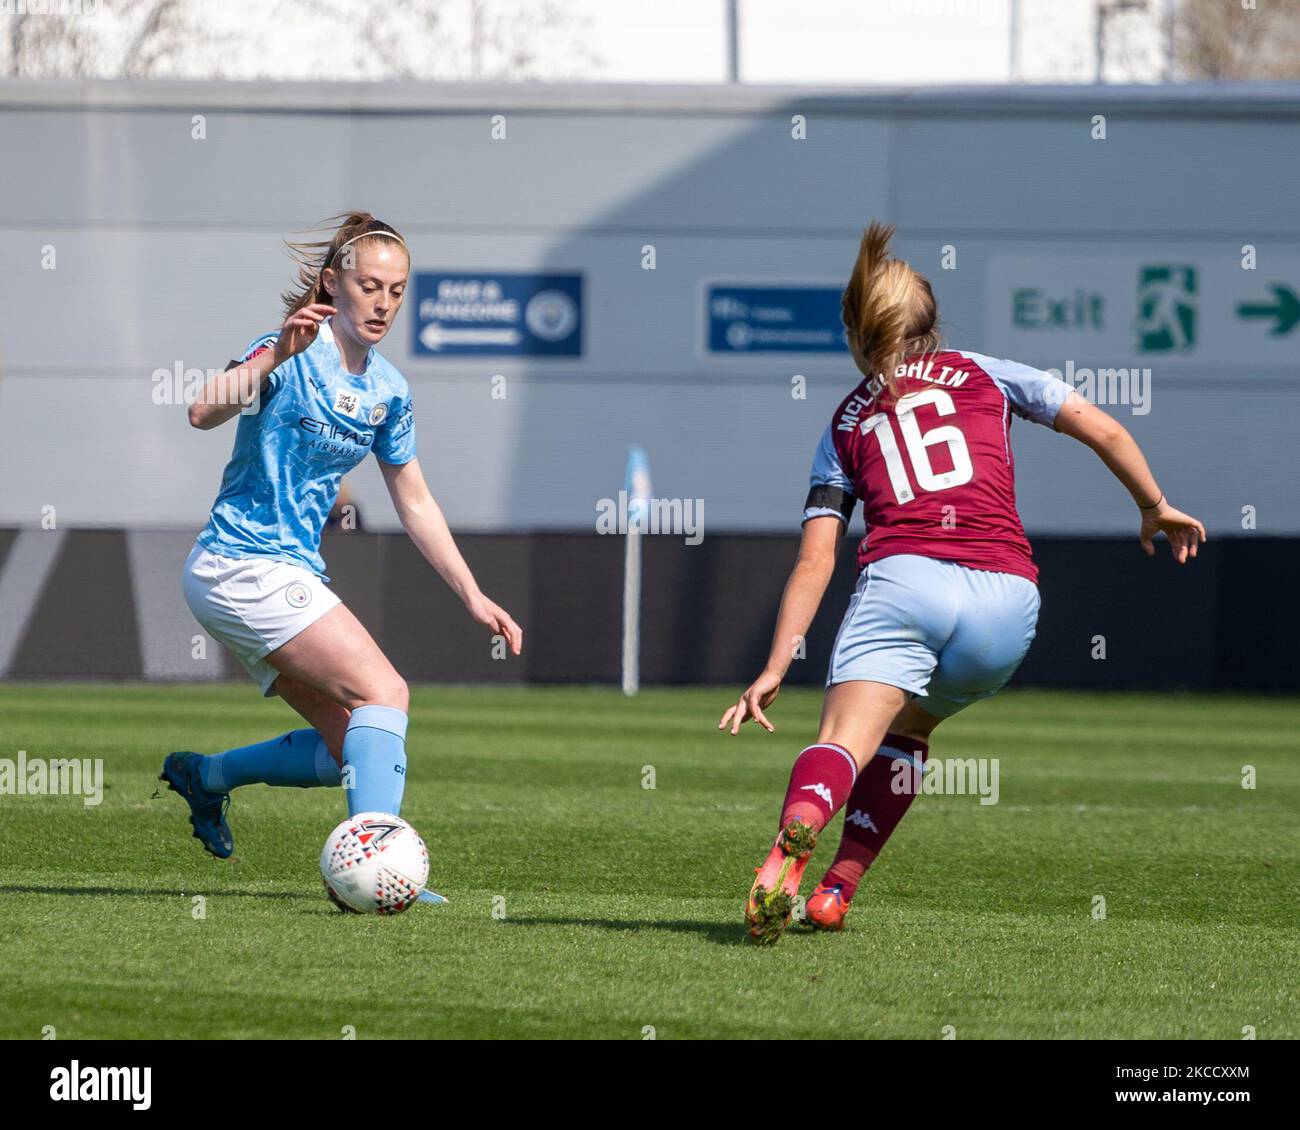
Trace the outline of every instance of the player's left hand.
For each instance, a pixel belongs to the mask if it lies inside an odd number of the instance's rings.
[[[490,628],[493,632],[504,636],[508,642],[512,653],[517,656],[522,652],[523,630],[510,616],[505,610],[482,594],[478,593],[466,600],[466,606],[471,616],[479,623]]]
[[[1174,508],[1162,500],[1159,507],[1151,511],[1142,510],[1142,522],[1139,536],[1143,550],[1151,557],[1155,552],[1152,538],[1158,533],[1163,532],[1169,541],[1174,558],[1180,565],[1197,556],[1198,545],[1208,539],[1204,526],[1199,520]]]

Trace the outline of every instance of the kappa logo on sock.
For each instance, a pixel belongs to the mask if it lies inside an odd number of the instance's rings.
[[[831,806],[833,803],[832,794],[829,788],[823,783],[804,785],[800,791],[811,791],[821,799],[826,805]]]
[[[861,810],[854,810],[846,819],[846,824],[853,824],[862,828],[879,834],[879,830],[870,817],[869,814]]]

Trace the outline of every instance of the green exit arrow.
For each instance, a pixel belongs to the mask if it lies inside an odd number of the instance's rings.
[[[1292,289],[1282,284],[1272,284],[1270,288],[1277,299],[1276,304],[1250,303],[1242,303],[1237,306],[1237,315],[1243,318],[1268,318],[1275,319],[1276,323],[1271,331],[1274,336],[1285,334],[1300,323],[1300,299]]]

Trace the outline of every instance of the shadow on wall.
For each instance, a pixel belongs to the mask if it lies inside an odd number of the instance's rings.
[[[482,114],[355,114],[351,151],[401,152],[401,162],[350,162],[301,196],[282,185],[238,190],[251,229],[280,232],[284,215],[311,216],[325,197],[402,218],[418,185],[416,270],[582,271],[585,285],[584,355],[576,360],[402,359],[419,401],[422,463],[457,529],[513,531],[460,537],[485,589],[515,612],[530,634],[524,662],[494,660],[490,644],[401,537],[333,534],[324,551],[339,589],[409,677],[498,681],[617,681],[623,539],[594,535],[597,500],[618,495],[629,444],[648,448],[658,497],[704,501],[704,544],[664,535],[647,538],[643,676],[650,682],[746,682],[762,664],[780,590],[793,559],[811,452],[837,400],[858,381],[845,355],[710,355],[703,349],[706,280],[843,283],[863,224],[873,216],[900,223],[899,251],[931,274],[955,344],[986,349],[982,258],[992,246],[1049,239],[1135,239],[1201,230],[1216,201],[1233,199],[1237,225],[1262,217],[1268,191],[1240,199],[1242,172],[1272,158],[1246,117],[1232,125],[1251,162],[1211,162],[1185,139],[1196,123],[1161,121],[1157,130],[1120,129],[1100,148],[1079,125],[1081,108],[1099,99],[1122,111],[1122,92],[1073,91],[1020,100],[994,94],[767,97],[760,110],[512,111],[508,143],[487,141]],[[1185,576],[1142,558],[1131,542],[1035,539],[1045,594],[1040,636],[1021,675],[1041,685],[1285,687],[1296,619],[1277,541],[1217,542]],[[209,678],[237,672],[219,650],[194,658],[195,626],[179,596],[179,569],[194,533],[71,531],[60,541],[39,530],[0,538],[0,586],[0,668],[12,677]],[[1076,458],[1051,434],[1016,425],[1022,511],[1031,530],[1042,516],[1057,518]],[[817,684],[852,581],[857,521],[796,679]],[[1218,473],[1162,413],[1150,439],[1181,475]],[[1070,520],[1109,513],[1114,500],[1099,491],[1073,492]],[[244,129],[232,114],[225,145],[268,138],[268,114]],[[927,266],[949,239],[959,243],[961,269],[950,274]],[[1276,612],[1262,625],[1252,603],[1267,577]],[[492,400],[488,380],[498,370],[511,375],[508,399]],[[1090,659],[1090,637],[1101,632],[1112,642],[1105,664]],[[305,123],[315,142],[332,141],[324,113]],[[1176,620],[1189,626],[1174,649],[1159,631]],[[808,377],[807,399],[791,397],[792,375]],[[792,137],[793,115],[806,118],[806,139]],[[1179,192],[1132,191],[1172,180]],[[655,249],[655,270],[643,270],[647,245]],[[464,260],[468,239],[485,261]]]
[[[1195,569],[1180,569],[1166,556],[1150,562],[1130,540],[1044,539],[1039,544],[1043,606],[1039,634],[1014,684],[1105,689],[1224,689],[1297,692],[1300,685],[1291,654],[1300,628],[1300,590],[1289,583],[1300,542],[1294,539],[1225,539],[1206,546]],[[573,534],[471,535],[462,540],[466,556],[485,584],[527,627],[525,658],[509,660],[436,578],[404,535],[351,532],[330,534],[325,549],[338,592],[371,630],[403,675],[414,681],[513,683],[615,683],[619,682],[622,539]],[[11,679],[149,679],[173,682],[245,677],[241,667],[212,640],[196,655],[197,624],[174,610],[166,576],[178,587],[190,535],[176,532],[69,531],[37,575],[30,602],[16,602],[13,569],[36,561],[27,543],[49,532],[0,530],[0,673]],[[798,542],[793,537],[721,535],[693,548],[669,539],[647,540],[645,566],[658,579],[645,592],[642,676],[646,685],[744,684],[762,668],[770,638],[770,619]],[[791,668],[791,684],[821,684],[846,596],[857,572],[852,547],[846,543],[825,605],[808,636],[806,657]],[[1269,619],[1261,622],[1255,611],[1260,591],[1272,593]]]
[[[657,497],[703,500],[707,537],[694,548],[669,535],[646,540],[643,677],[649,682],[738,682],[754,676],[765,654],[777,601],[793,557],[811,452],[836,402],[859,380],[846,355],[709,355],[705,349],[705,283],[741,281],[843,283],[863,225],[873,216],[900,223],[897,250],[932,276],[951,342],[987,351],[983,259],[1016,232],[1023,240],[1118,238],[1204,227],[1201,204],[1231,183],[1217,170],[1194,198],[1131,191],[1135,183],[1158,186],[1204,165],[1186,146],[1131,129],[1098,146],[1077,122],[1083,95],[1074,90],[1056,105],[942,98],[794,98],[755,115],[643,113],[569,120],[522,116],[498,172],[515,190],[493,202],[513,224],[526,229],[540,182],[519,169],[546,169],[547,191],[583,201],[597,183],[608,203],[546,243],[534,266],[544,272],[583,271],[586,287],[584,358],[527,362],[509,440],[508,525],[590,531],[598,499],[616,495],[628,446],[649,448]],[[1214,620],[1238,608],[1205,556],[1187,578],[1146,561],[1129,543],[1038,540],[1045,599],[1040,635],[1021,678],[1031,683],[1091,686],[1280,686],[1281,673],[1246,657],[1232,629]],[[621,547],[582,537],[529,538],[530,680],[614,680],[618,653]],[[1015,429],[1026,525],[1045,515],[1059,525],[1061,496],[1076,470],[1103,479],[1091,455],[1019,423]],[[796,680],[816,684],[853,580],[852,545],[863,530],[858,518]],[[1175,592],[1203,614],[1176,656],[1155,643],[1160,617]],[[1082,529],[1115,528],[1118,502],[1101,490],[1071,494],[1071,509]],[[1189,462],[1179,435],[1161,435],[1159,419],[1143,442],[1169,457],[1170,471]],[[962,271],[939,271],[938,258],[946,240],[960,243]],[[1114,642],[1107,661],[1092,660],[1090,640],[1105,633]],[[477,423],[486,443],[502,442],[481,409]],[[806,400],[789,395],[795,372],[809,379]],[[795,140],[796,114],[804,117],[807,137]],[[1122,94],[1106,93],[1116,111],[1126,109]],[[647,247],[654,250],[655,269],[644,270]]]

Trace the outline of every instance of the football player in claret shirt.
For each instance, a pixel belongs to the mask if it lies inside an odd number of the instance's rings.
[[[231,649],[266,696],[279,695],[305,719],[309,727],[209,756],[180,751],[165,758],[161,779],[188,801],[194,834],[211,854],[226,859],[234,849],[226,814],[231,790],[252,783],[305,787],[347,785],[348,812],[400,813],[406,766],[408,687],[366,629],[328,587],[320,536],[344,476],[373,450],[404,531],[478,622],[506,639],[515,655],[522,650],[522,631],[509,615],[481,592],[458,549],[417,462],[412,404],[406,379],[375,349],[392,327],[405,292],[411,261],[405,242],[393,228],[365,212],[348,213],[329,241],[291,245],[299,264],[299,286],[282,295],[287,315],[280,330],[258,337],[225,372],[211,379],[189,411],[191,425],[207,430],[239,415],[234,447],[215,504],[183,571],[183,594],[203,629]]]
[[[830,581],[839,539],[861,501],[869,530],[859,549],[860,577],[835,641],[817,742],[799,753],[790,776],[775,843],[759,868],[745,910],[751,938],[773,943],[788,924],[804,868],[819,833],[843,807],[847,818],[837,856],[805,906],[812,926],[840,930],[859,881],[905,813],[917,789],[931,733],[944,719],[997,692],[1014,673],[1034,637],[1039,606],[1035,564],[1016,509],[1010,422],[1013,414],[1072,437],[1092,448],[1135,500],[1143,550],[1154,554],[1153,537],[1163,532],[1179,564],[1194,558],[1206,532],[1200,522],[1170,506],[1133,438],[1118,423],[1046,372],[967,351],[945,348],[938,333],[936,304],[928,281],[888,252],[892,228],[873,223],[863,238],[841,308],[850,352],[864,379],[838,406],[815,451],[799,557],[784,591],[767,666],[718,724],[734,735],[748,719],[772,732],[766,714]]]

